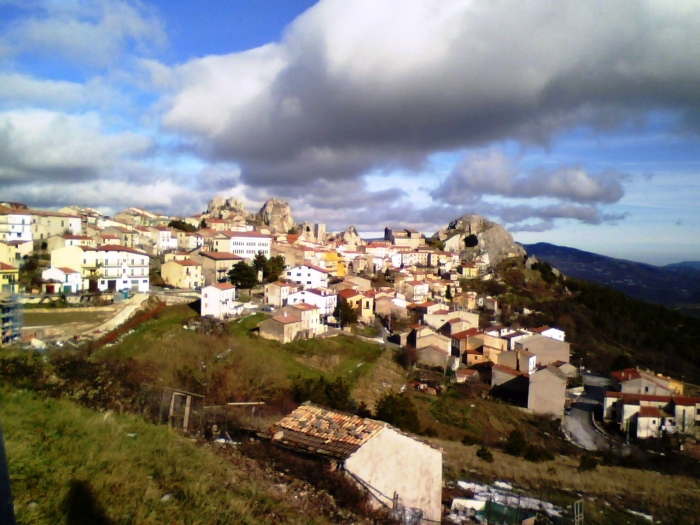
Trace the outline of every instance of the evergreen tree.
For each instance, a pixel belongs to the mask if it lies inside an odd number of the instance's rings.
[[[359,317],[357,311],[352,307],[348,301],[339,298],[333,315],[338,321],[341,327],[341,328],[349,325],[353,325],[357,323]]]
[[[247,289],[253,288],[258,282],[256,272],[253,266],[248,265],[244,261],[240,261],[230,270],[229,275],[230,282],[240,288]]]

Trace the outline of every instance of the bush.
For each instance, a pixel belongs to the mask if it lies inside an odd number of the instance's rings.
[[[391,392],[383,395],[377,402],[375,411],[375,415],[377,419],[384,421],[402,430],[410,432],[418,433],[420,430],[417,411],[410,398],[400,393],[392,393]]]
[[[547,461],[551,461],[555,458],[549,451],[544,448],[540,447],[528,446],[523,456],[526,461],[537,463]]]
[[[476,451],[476,456],[485,461],[489,463],[493,463],[494,459],[491,451],[483,446],[482,446]]]
[[[598,465],[598,459],[594,456],[587,453],[582,455],[580,460],[580,464],[577,470],[580,472],[595,471]]]
[[[526,452],[528,448],[528,445],[522,432],[518,430],[513,430],[509,435],[507,441],[505,445],[505,451],[509,454],[515,456],[523,456]]]

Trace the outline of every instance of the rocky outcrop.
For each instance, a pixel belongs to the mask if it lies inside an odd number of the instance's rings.
[[[206,213],[207,216],[216,219],[225,219],[233,217],[244,219],[248,219],[250,214],[246,210],[242,201],[234,198],[227,198],[223,196],[216,196],[209,202]]]
[[[336,239],[347,244],[351,250],[353,250],[360,246],[363,246],[367,244],[359,235],[357,231],[354,226],[351,226],[344,232],[339,233],[336,237]]]
[[[450,222],[447,227],[438,231],[433,237],[438,239],[444,243],[445,250],[460,253],[462,260],[473,261],[479,260],[492,266],[499,264],[502,260],[512,257],[525,255],[525,251],[522,247],[515,243],[510,233],[498,224],[478,215],[465,215]]]
[[[278,199],[269,199],[264,204],[256,215],[257,220],[271,229],[273,233],[287,233],[295,224],[293,219],[290,205],[286,202]]]

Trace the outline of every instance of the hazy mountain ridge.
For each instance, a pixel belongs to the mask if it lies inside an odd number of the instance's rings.
[[[700,303],[700,269],[696,269],[697,262],[677,263],[663,267],[605,256],[577,249],[545,243],[523,244],[527,253],[549,263],[567,276],[611,287],[634,298],[667,306],[674,307],[681,305]]]

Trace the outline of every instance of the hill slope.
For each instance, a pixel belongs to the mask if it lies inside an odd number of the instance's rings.
[[[539,259],[547,262],[568,276],[610,287],[637,299],[673,307],[684,304],[700,303],[700,271],[683,264],[660,267],[601,255],[572,248],[545,243],[522,245],[529,255],[533,255]]]

